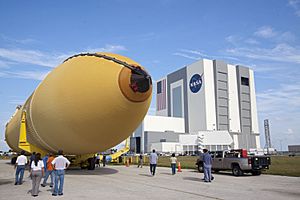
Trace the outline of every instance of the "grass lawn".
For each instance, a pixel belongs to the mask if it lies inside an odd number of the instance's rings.
[[[300,177],[300,156],[291,157],[285,156],[272,156],[271,158],[271,162],[270,169],[263,172],[265,174],[281,175],[288,176],[293,176]]]
[[[271,162],[270,169],[268,170],[263,171],[263,174],[281,175],[286,176],[291,176],[300,177],[300,156],[291,157],[285,156],[272,156],[271,158]],[[181,164],[181,168],[192,169],[196,169],[196,165],[195,164],[198,157],[196,156],[180,156],[176,158],[178,159],[178,160]],[[158,164],[158,166],[170,167],[170,157],[159,157]],[[146,158],[146,162],[145,164],[147,165],[148,158],[147,160]]]

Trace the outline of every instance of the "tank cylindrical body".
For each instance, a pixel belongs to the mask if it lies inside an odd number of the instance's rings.
[[[132,76],[133,72],[120,63],[100,57],[86,55],[72,57],[49,73],[27,100],[20,110],[17,111],[8,124],[6,130],[6,141],[11,148],[16,151],[20,151],[18,144],[21,117],[22,111],[26,111],[27,138],[29,143],[33,144],[47,152],[56,152],[61,149],[68,154],[79,155],[103,151],[112,147],[119,143],[131,135],[136,128],[141,122],[146,114],[151,101],[152,85],[150,84],[148,89],[141,92],[132,89],[134,84]],[[100,55],[104,55],[116,58],[118,60],[137,67],[138,63],[128,58],[116,54],[98,53]]]

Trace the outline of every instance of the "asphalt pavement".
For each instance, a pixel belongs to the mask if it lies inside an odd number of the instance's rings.
[[[226,199],[231,200],[236,199],[240,200],[255,199],[273,200],[280,199],[299,199],[300,195],[300,177],[292,177],[268,175],[255,176],[247,175],[239,177],[235,177],[228,173],[224,173],[214,174],[215,180],[209,184],[202,181],[203,175],[195,170],[183,170],[175,175],[171,175],[171,168],[158,167],[157,172],[155,176],[150,176],[149,167],[138,168],[134,165],[128,167],[108,165],[105,167],[96,168],[94,171],[75,169],[67,170],[64,187],[64,195],[55,197],[51,196],[51,189],[49,186],[45,187],[40,187],[40,194],[34,199],[48,199],[52,198],[67,199],[123,199],[137,200],[146,199],[152,200],[169,199]],[[23,184],[15,186],[14,181],[15,169],[5,160],[0,160],[0,199],[6,200],[33,199],[30,193],[31,187],[31,181],[29,177],[28,171],[25,172]]]

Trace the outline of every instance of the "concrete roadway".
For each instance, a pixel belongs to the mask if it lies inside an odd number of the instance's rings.
[[[98,168],[94,171],[69,169],[65,177],[64,196],[52,197],[50,187],[40,187],[40,192],[37,199],[47,199],[51,198],[68,199],[126,199],[134,200],[149,199],[182,199],[186,200],[191,199],[236,199],[240,200],[253,199],[270,199],[274,200],[279,199],[299,199],[300,195],[300,177],[291,177],[267,175],[255,176],[248,175],[240,177],[234,177],[229,173],[215,174],[215,180],[211,183],[206,183],[202,182],[203,173],[199,173],[194,170],[186,170],[173,176],[170,174],[172,169],[159,167],[156,174],[153,178],[150,174],[148,165],[141,168],[134,166],[127,167],[123,166],[107,166],[104,168]],[[24,184],[16,186],[14,184],[14,170],[12,166],[8,164],[8,161],[0,160],[0,199],[7,200],[31,199],[33,198],[29,192],[31,188],[31,182],[28,176],[28,170],[24,176]]]

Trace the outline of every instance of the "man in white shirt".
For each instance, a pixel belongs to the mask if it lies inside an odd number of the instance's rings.
[[[150,171],[153,176],[155,175],[155,171],[157,163],[158,157],[156,153],[155,154],[155,149],[153,149],[153,150],[149,157],[150,167]]]
[[[23,178],[25,169],[25,167],[28,161],[27,162],[27,157],[23,154],[25,154],[25,152],[23,149],[21,152],[21,155],[17,157],[16,164],[15,163],[15,168],[18,168],[16,169],[15,178],[15,185],[21,185],[22,183]]]
[[[57,157],[51,162],[55,171],[54,170],[55,179],[55,183],[54,190],[52,194],[52,196],[63,195],[63,189],[64,179],[65,169],[67,169],[69,167],[70,163],[70,161],[66,158],[63,156],[63,152],[64,151],[60,150],[58,152],[58,157]],[[60,183],[59,188],[58,185],[58,180]]]

